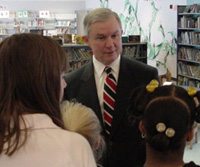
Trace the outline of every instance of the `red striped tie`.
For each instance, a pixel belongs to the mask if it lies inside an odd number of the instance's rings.
[[[104,98],[103,104],[104,102],[104,114],[105,128],[107,133],[110,134],[111,126],[113,115],[115,100],[116,93],[116,89],[117,85],[116,86],[116,81],[112,73],[111,72],[112,69],[109,67],[105,67],[105,69],[104,69],[107,74],[104,85],[103,100]]]

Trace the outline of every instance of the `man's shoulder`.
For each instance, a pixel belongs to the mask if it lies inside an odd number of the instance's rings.
[[[154,67],[139,61],[133,59],[129,59],[125,57],[123,57],[122,60],[122,65],[123,65],[128,68],[132,68],[134,70],[142,70],[146,71],[146,70],[150,71],[148,70],[152,71],[151,70],[155,71],[158,70]]]

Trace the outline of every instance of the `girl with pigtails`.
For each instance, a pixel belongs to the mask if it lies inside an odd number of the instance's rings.
[[[187,141],[192,140],[193,134],[193,125],[195,121],[200,123],[200,107],[199,103],[200,99],[200,92],[193,87],[188,87],[187,90],[181,87],[173,85],[163,86],[159,86],[158,80],[153,80],[146,86],[142,86],[136,89],[132,94],[130,98],[130,105],[129,109],[130,117],[130,121],[135,121],[136,119],[140,119],[140,123],[139,128],[146,144],[146,159],[144,167],[200,167],[199,165],[197,165],[192,161],[187,163],[183,161],[184,151],[185,146]]]

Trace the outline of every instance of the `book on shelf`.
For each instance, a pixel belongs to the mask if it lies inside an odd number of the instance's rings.
[[[190,11],[191,6],[189,5],[188,5],[184,8],[183,13],[189,13]]]
[[[186,5],[184,9],[183,8],[183,13],[199,13],[200,11],[200,5],[196,4],[192,4],[194,5]]]
[[[78,52],[74,49],[72,50],[74,55],[73,59],[76,60],[80,60],[81,58],[81,57]]]
[[[200,72],[200,66],[192,65],[191,63],[191,65],[184,62],[178,62],[178,73],[183,75],[190,76],[200,79],[200,75],[199,70]]]
[[[181,28],[200,28],[200,16],[199,16],[195,18],[193,18],[183,15],[180,19],[180,21],[178,23],[178,27]]]
[[[92,59],[92,55],[93,55],[91,51],[92,50],[86,50],[85,52],[87,59],[91,59],[90,60]]]
[[[179,59],[183,59],[187,60],[192,61],[200,62],[200,50],[195,48],[183,47],[181,47],[178,52],[178,57]]]
[[[182,76],[179,76],[178,79],[178,85],[190,86],[194,86],[195,87],[200,88],[200,81],[197,81],[193,79]]]
[[[196,24],[196,28],[200,28],[200,16],[198,16],[197,19]]]
[[[197,4],[193,4],[192,6],[191,4],[190,13],[197,13],[198,11],[197,12],[198,5]]]
[[[140,57],[140,46],[129,46],[131,47],[127,46],[123,48],[123,55],[128,58],[132,59],[136,59]]]
[[[88,61],[88,60],[83,61],[79,60],[73,60],[75,61],[70,61],[69,64],[70,64],[70,68],[69,72],[70,72],[79,68],[83,65],[89,62]]]
[[[181,32],[179,39],[179,43],[180,42],[183,44],[189,44],[196,45],[200,45],[200,32],[190,31],[184,31],[186,32]]]
[[[77,51],[76,51],[79,56],[81,60],[85,60],[86,58],[84,54],[81,50],[82,49],[77,49]]]

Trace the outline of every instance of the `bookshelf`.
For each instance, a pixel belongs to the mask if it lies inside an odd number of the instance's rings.
[[[15,29],[17,29],[17,26],[15,24],[15,14],[13,12],[7,11],[5,10],[6,11],[1,10],[3,11],[0,11],[0,42],[5,38],[15,33]]]
[[[21,11],[0,11],[0,42],[6,37],[7,37],[16,33],[25,33],[23,32],[30,33],[28,32],[34,33],[38,33],[47,36],[54,36],[66,34],[77,34],[77,15],[76,11],[73,13],[56,13],[48,11],[30,11],[25,10]]]
[[[65,50],[67,54],[70,67],[69,73],[70,72],[74,70],[77,69],[86,63],[88,63],[92,58],[92,52],[90,48],[86,45],[82,44],[84,45],[76,44],[66,44],[62,45],[62,46]]]
[[[177,19],[177,40],[178,38],[177,47],[177,83],[178,85],[187,86],[194,86],[200,88],[200,3],[199,5],[195,4],[191,5],[182,5],[178,6]]]
[[[87,45],[73,44],[65,44],[61,46],[66,50],[68,58],[70,64],[70,68],[69,72],[79,68],[80,67],[86,63],[88,63],[92,58],[92,54],[93,54],[91,50]],[[136,60],[144,63],[147,64],[147,43],[123,43],[123,48],[122,55],[128,58]]]
[[[46,17],[37,16],[28,19],[28,23],[27,28],[29,32],[34,31],[41,30],[43,31],[43,35],[48,36],[58,35],[62,35],[66,33],[71,34],[77,34],[77,21],[76,12],[72,14],[64,13],[59,13],[61,14],[55,13],[51,14],[50,16],[45,18]]]
[[[123,43],[123,50],[122,55],[128,58],[136,60],[144,63],[147,64],[147,43],[143,42],[144,43]]]

